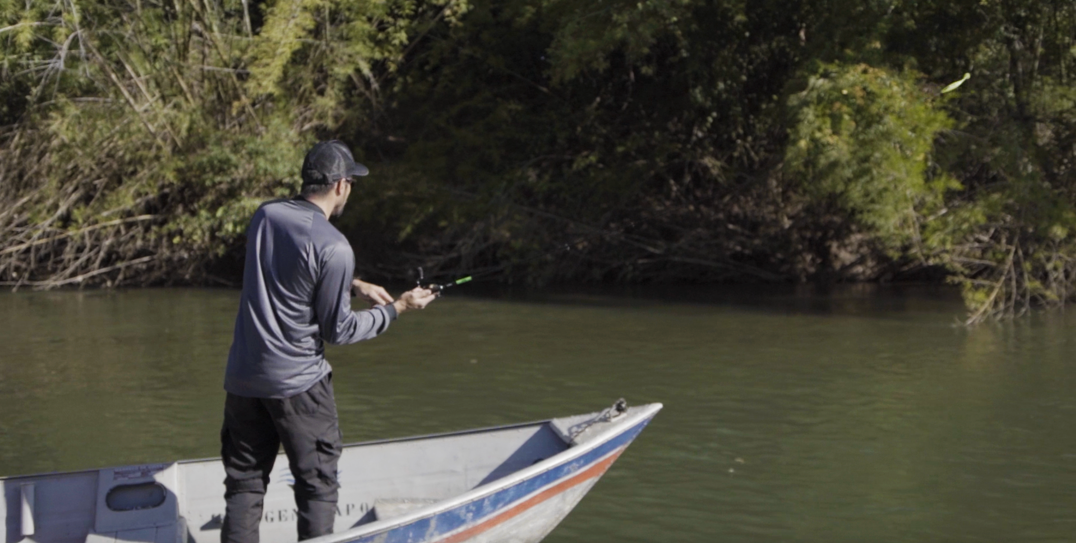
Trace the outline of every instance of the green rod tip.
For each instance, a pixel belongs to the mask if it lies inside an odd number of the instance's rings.
[[[472,276],[467,276],[456,281],[455,284],[460,284],[468,282],[472,280]]]

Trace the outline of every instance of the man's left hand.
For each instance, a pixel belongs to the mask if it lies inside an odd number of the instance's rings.
[[[385,305],[393,302],[394,300],[383,287],[370,283],[365,282],[355,278],[352,283],[352,292],[356,295],[361,297],[369,302],[373,305]]]

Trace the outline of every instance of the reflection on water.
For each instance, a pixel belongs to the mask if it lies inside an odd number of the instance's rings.
[[[849,541],[1070,541],[1076,539],[1076,357],[1076,318],[1059,312],[970,330],[954,325],[963,314],[958,300],[948,292],[846,289],[830,293],[648,288],[631,290],[516,294],[460,290],[423,312],[403,316],[382,339],[329,351],[345,439],[355,441],[509,423],[600,409],[622,395],[633,403],[663,401],[665,409],[548,542],[608,541]],[[236,291],[146,290],[122,292],[2,293],[0,301],[0,474],[16,474],[215,456],[223,393],[220,387],[238,296]]]

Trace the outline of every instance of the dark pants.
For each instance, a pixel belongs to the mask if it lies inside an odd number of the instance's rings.
[[[226,473],[226,512],[221,534],[221,543],[258,543],[265,491],[280,445],[284,448],[294,480],[294,492],[298,513],[298,538],[302,540],[332,533],[338,495],[337,466],[341,451],[341,437],[330,374],[307,391],[285,399],[250,398],[227,394],[222,432],[222,457]]]

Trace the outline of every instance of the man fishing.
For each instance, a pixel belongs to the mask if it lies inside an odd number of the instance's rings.
[[[342,214],[355,178],[369,174],[366,167],[356,162],[347,146],[336,140],[316,144],[303,159],[301,192],[295,199],[266,202],[255,212],[248,229],[242,294],[223,385],[227,392],[221,436],[222,457],[226,473],[226,510],[221,535],[221,543],[257,543],[265,493],[279,447],[283,445],[293,477],[300,541],[332,532],[338,495],[337,467],[342,443],[332,385],[332,369],[324,357],[324,344],[350,344],[381,335],[402,312],[423,308],[437,296],[428,289],[416,287],[394,300],[382,287],[354,279],[354,254],[347,240],[327,219]],[[365,311],[352,311],[350,299],[353,290],[374,305]]]

